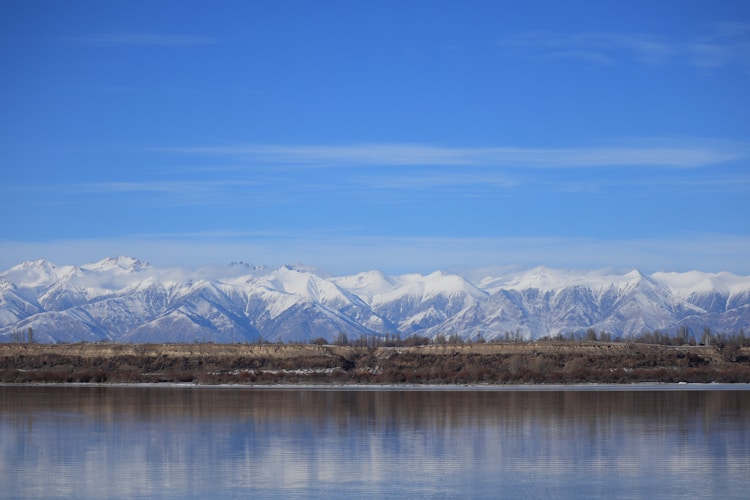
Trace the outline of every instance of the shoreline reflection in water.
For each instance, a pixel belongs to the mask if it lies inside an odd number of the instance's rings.
[[[750,391],[736,390],[560,390],[548,391],[279,389],[82,386],[4,386],[0,388],[0,495],[16,498],[296,498],[376,498],[393,495],[418,497],[691,498],[701,497],[744,498],[750,488]]]

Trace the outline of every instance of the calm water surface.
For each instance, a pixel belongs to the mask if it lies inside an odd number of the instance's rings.
[[[352,498],[412,497],[434,498],[748,498],[750,494],[750,390],[348,390],[148,387],[5,386],[0,387],[0,498]]]

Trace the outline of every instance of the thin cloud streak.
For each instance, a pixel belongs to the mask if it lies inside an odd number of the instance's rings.
[[[500,175],[476,173],[453,173],[440,172],[430,173],[393,175],[365,176],[354,178],[353,183],[372,189],[395,190],[410,190],[419,191],[444,188],[453,191],[484,189],[510,189],[522,186],[522,180]]]
[[[701,69],[715,69],[731,67],[738,67],[746,71],[750,69],[750,43],[748,37],[750,26],[746,23],[714,23],[709,34],[681,40],[669,40],[655,35],[644,33],[617,33],[595,32],[568,33],[536,32],[521,33],[498,41],[496,45],[509,53],[523,56],[573,59],[604,66],[613,66],[617,61],[632,60],[650,66],[660,66],[671,63],[686,64]]]
[[[102,33],[83,36],[62,38],[62,40],[84,45],[105,47],[112,46],[161,46],[165,47],[169,46],[173,47],[216,44],[220,41],[214,37],[189,35],[175,34],[133,33]]]
[[[237,208],[262,205],[275,206],[315,199],[327,193],[338,196],[343,192],[357,198],[363,203],[397,201],[397,198],[384,198],[380,194],[439,193],[462,197],[493,196],[501,193],[601,193],[617,189],[630,189],[643,195],[679,191],[686,194],[729,193],[745,192],[750,185],[750,176],[733,168],[702,170],[696,175],[685,175],[684,170],[672,169],[645,172],[642,176],[621,172],[616,175],[569,175],[563,170],[556,170],[557,175],[539,168],[525,170],[488,168],[484,166],[442,166],[422,165],[383,169],[365,166],[348,170],[340,165],[329,165],[331,172],[312,172],[314,178],[290,168],[282,171],[269,165],[228,168],[219,178],[202,175],[182,180],[154,180],[110,181],[75,184],[17,184],[0,187],[0,193],[19,207],[72,203],[81,204],[81,195],[108,196],[112,203],[137,199],[139,204],[154,206],[232,207]]]
[[[392,274],[427,273],[437,270],[468,269],[466,263],[471,262],[471,268],[511,265],[530,268],[540,265],[561,268],[589,270],[602,268],[637,269],[643,272],[699,270],[709,272],[727,271],[740,274],[750,274],[750,265],[746,257],[750,252],[750,237],[720,234],[698,234],[659,239],[603,240],[597,239],[552,237],[496,238],[442,238],[346,237],[330,232],[323,237],[295,232],[286,234],[242,235],[228,234],[164,235],[95,239],[60,240],[39,242],[19,241],[0,241],[0,269],[6,269],[25,260],[46,259],[58,264],[81,264],[98,260],[107,255],[130,255],[158,266],[178,266],[197,267],[241,261],[272,266],[295,263],[316,266],[335,275],[349,274],[376,269]]]
[[[593,63],[610,65],[621,58],[621,53],[630,54],[634,59],[647,64],[660,64],[664,62],[675,53],[676,49],[673,45],[652,35],[644,34],[627,34],[592,32],[567,34],[544,32],[528,32],[498,41],[497,45],[504,48],[522,53],[532,53],[536,52],[545,56],[558,57],[565,55]]]
[[[81,192],[94,193],[132,193],[143,192],[166,193],[180,194],[205,193],[237,187],[257,186],[258,182],[232,179],[233,180],[215,181],[175,181],[133,182],[113,182],[91,183],[78,185],[74,189]]]
[[[750,74],[750,23],[730,22],[722,22],[712,24],[713,31],[710,36],[705,36],[689,45],[689,50],[692,64],[702,69],[716,69],[734,65],[742,67]]]
[[[170,153],[209,156],[225,156],[257,164],[274,164],[319,167],[364,166],[413,166],[428,165],[432,166],[530,168],[654,167],[673,168],[699,168],[736,160],[745,157],[744,147],[721,145],[686,145],[593,147],[587,148],[455,148],[407,144],[372,144],[335,146],[261,145],[250,144],[237,146],[166,148],[159,151]]]
[[[60,185],[32,186],[28,189],[33,190],[38,195],[44,193],[48,196],[54,196],[60,204],[71,203],[76,204],[80,203],[80,195],[107,196],[110,203],[131,203],[136,199],[141,207],[157,208],[162,207],[239,207],[247,205],[246,195],[263,184],[259,181],[243,179],[227,179],[216,181],[202,180],[180,181],[131,181],[67,184],[61,192]]]

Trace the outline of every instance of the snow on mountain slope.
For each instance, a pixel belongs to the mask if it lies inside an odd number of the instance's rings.
[[[379,271],[369,271],[354,275],[334,278],[332,281],[342,288],[350,291],[360,297],[368,303],[372,303],[373,297],[384,295],[391,292],[399,286],[397,279],[389,277]]]
[[[479,286],[515,305],[521,312],[518,328],[524,336],[534,338],[546,335],[553,335],[590,328],[612,332],[618,335],[628,336],[647,330],[667,327],[673,320],[673,300],[668,291],[649,277],[636,270],[623,274],[614,274],[602,271],[581,271],[561,270],[539,267],[534,269],[497,277],[490,276],[480,280]]]
[[[312,301],[333,306],[348,304],[352,302],[352,297],[347,296],[342,290],[333,283],[309,271],[304,271],[285,266],[283,266],[258,279],[257,283],[261,284],[265,287],[292,295],[305,298]]]
[[[358,294],[393,333],[434,335],[437,328],[451,317],[479,302],[487,301],[489,295],[461,277],[438,271],[426,276],[412,274],[390,277],[376,271],[340,278],[335,281],[343,288],[348,288],[352,294]]]
[[[478,281],[477,286],[490,292],[501,290],[525,290],[534,289],[542,291],[555,291],[568,288],[579,287],[597,290],[626,287],[630,284],[643,278],[642,274],[636,269],[624,274],[615,274],[611,272],[599,270],[583,271],[556,269],[541,266],[532,269],[499,276],[488,276]]]
[[[727,272],[713,273],[708,273],[697,271],[690,271],[685,273],[665,272],[657,272],[652,275],[653,279],[669,287],[676,296],[685,297],[697,294],[703,294],[719,292],[720,293],[730,295],[747,291],[750,289],[750,281],[747,277],[739,276]]]
[[[58,267],[51,263],[43,260],[27,261],[15,266],[0,274],[0,278],[14,283],[21,284],[25,288],[40,289],[50,285],[60,278],[74,269],[73,266]]]
[[[464,338],[504,338],[509,334],[530,338],[584,331],[588,328],[607,331],[617,336],[633,336],[645,331],[676,329],[683,325],[700,332],[705,325],[717,330],[736,331],[750,326],[750,278],[726,273],[656,273],[650,277],[635,270],[622,274],[606,271],[574,271],[541,267],[522,271],[510,269],[497,274],[486,273],[474,283],[461,276],[437,271],[428,275],[410,274],[390,276],[376,270],[337,278],[304,266],[285,266],[275,269],[241,263],[200,269],[156,268],[129,257],[114,257],[81,266],[58,266],[45,261],[28,261],[0,273],[0,340],[10,340],[12,332],[32,327],[37,340],[46,342],[108,339],[128,341],[214,341],[218,342],[271,341],[307,341],[322,336],[330,341],[345,333],[349,338],[389,335],[458,335]]]
[[[0,327],[11,324],[16,323],[25,318],[41,311],[40,307],[34,303],[30,302],[20,295],[16,287],[13,283],[0,279]]]
[[[696,312],[717,313],[724,312],[747,304],[750,300],[750,279],[725,272],[712,274],[696,271],[692,271],[684,273],[657,273],[653,275],[654,279],[668,287],[676,298],[699,308]]]
[[[108,257],[95,263],[80,266],[81,271],[82,270],[97,272],[102,273],[107,272],[115,274],[129,274],[149,268],[150,264],[142,262],[131,257],[120,256],[118,257]]]
[[[283,266],[278,269],[256,278],[247,283],[252,289],[250,295],[255,305],[254,313],[249,316],[261,331],[266,330],[273,338],[283,340],[285,336],[308,335],[313,337],[345,334],[357,337],[390,330],[389,326],[357,295],[338,286],[334,280],[328,280],[309,270]],[[322,332],[316,336],[316,330]]]
[[[156,338],[160,342],[194,342],[198,341],[233,342],[241,340],[224,331],[216,330],[190,316],[183,311],[173,310],[149,322],[136,327],[126,333],[119,340],[127,342],[153,342]]]

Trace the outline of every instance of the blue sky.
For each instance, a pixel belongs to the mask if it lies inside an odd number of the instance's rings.
[[[395,273],[487,266],[537,266],[683,271],[690,269],[750,273],[750,3],[741,1],[511,2],[490,1],[264,2],[19,1],[0,2],[0,148],[2,228],[0,235],[0,268],[25,260],[43,258],[62,264],[78,264],[124,253],[160,265],[205,265],[241,260],[260,264],[305,263],[339,274],[376,268]]]

